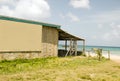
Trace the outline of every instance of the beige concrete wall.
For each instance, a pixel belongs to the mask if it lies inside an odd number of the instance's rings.
[[[42,26],[33,24],[22,23],[18,22],[8,21],[4,20],[0,20],[0,51],[41,51],[42,43],[41,45],[42,39]]]
[[[45,56],[57,56],[58,52],[58,47],[57,49],[58,43],[58,31],[54,28],[47,27],[43,27],[42,32],[42,54]]]

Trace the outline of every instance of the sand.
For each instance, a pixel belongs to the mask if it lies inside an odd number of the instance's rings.
[[[120,64],[120,56],[113,54],[111,54],[110,57],[111,60],[116,62]],[[103,54],[104,57],[108,58],[107,54]]]
[[[120,56],[119,55],[111,54],[110,55],[110,60],[111,60],[120,64]],[[89,56],[89,55],[93,57],[97,55],[96,54],[92,52],[86,52],[87,56]],[[108,54],[107,53],[103,53],[103,56],[106,58],[108,58]]]

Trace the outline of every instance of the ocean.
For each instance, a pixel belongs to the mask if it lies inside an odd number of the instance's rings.
[[[93,47],[94,48],[98,48],[103,50],[103,53],[107,53],[108,49],[110,52],[110,54],[115,55],[119,55],[120,57],[120,47],[108,46],[90,46],[86,45],[85,48],[86,51],[91,51]],[[82,46],[80,45],[78,45],[78,50],[81,51],[82,50]],[[63,45],[59,45],[58,49],[59,48],[60,49],[64,49],[64,46]]]

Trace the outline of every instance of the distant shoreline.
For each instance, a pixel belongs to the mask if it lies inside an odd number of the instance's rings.
[[[113,54],[117,55],[120,55],[120,47],[115,46],[117,47],[110,46],[112,47],[108,46],[94,46],[86,45],[85,48],[86,51],[92,51],[93,48],[99,48],[103,50],[103,52],[107,52],[109,50],[111,54],[115,55]],[[83,49],[83,46],[82,45],[78,45],[78,46],[77,50],[80,51],[84,50]],[[65,49],[65,47],[62,47],[65,45],[60,45],[59,44],[58,49]],[[67,49],[69,49],[68,47]]]
[[[86,45],[86,47],[92,47],[90,46],[97,47],[111,47],[116,48],[120,48],[120,46],[112,46],[104,45],[106,46],[102,45]],[[64,44],[59,44],[60,46],[64,46]],[[79,45],[77,46],[81,46],[83,45]]]

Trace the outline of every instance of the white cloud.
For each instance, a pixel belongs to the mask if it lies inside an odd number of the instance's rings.
[[[69,14],[67,16],[72,20],[70,21],[77,22],[81,20],[78,18],[78,17],[71,13],[67,13]]]
[[[85,8],[89,9],[90,7],[89,3],[91,2],[88,0],[70,0],[70,5],[74,7],[75,8]]]
[[[65,19],[66,16],[62,14],[59,14],[59,16],[63,19]]]
[[[95,35],[91,37],[93,38],[91,39],[97,39],[97,36]]]
[[[0,14],[3,15],[11,16],[16,17],[28,19],[36,20],[48,18],[50,15],[50,7],[46,0],[0,0]]]
[[[109,11],[100,13],[94,14],[91,16],[89,16],[87,21],[84,21],[88,23],[88,22],[99,23],[108,23],[113,22],[120,21],[120,10],[112,10],[114,11]]]
[[[103,25],[102,24],[98,24],[98,28],[101,29],[103,28]]]
[[[104,39],[104,40],[112,42],[111,41],[117,42],[120,41],[120,25],[117,25],[113,24],[115,25],[111,24],[113,25],[110,24],[111,31],[105,33],[103,37]]]
[[[66,14],[62,14],[62,13],[58,15],[63,19],[66,20],[73,22],[79,22],[80,21],[79,17],[78,17],[72,13],[70,12]]]
[[[110,27],[114,28],[115,27],[115,23],[113,21],[110,25]]]

